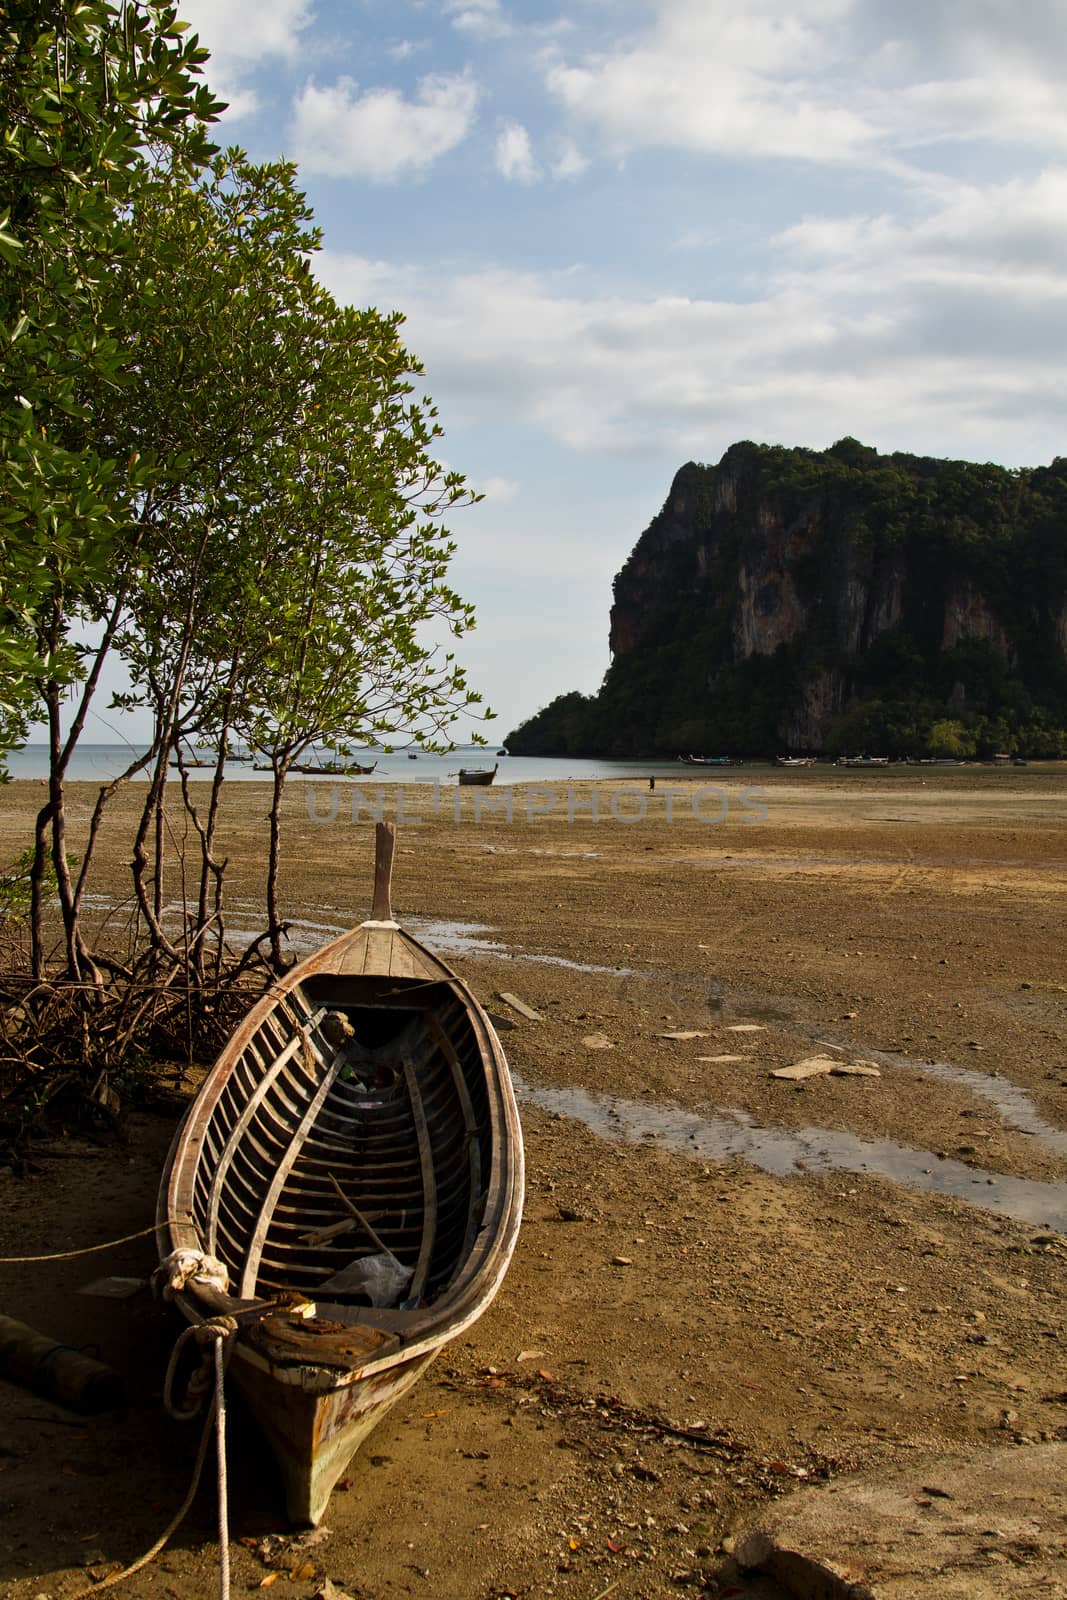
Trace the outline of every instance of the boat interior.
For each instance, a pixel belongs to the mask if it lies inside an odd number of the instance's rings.
[[[246,1300],[290,1294],[315,1301],[318,1316],[398,1331],[450,1297],[465,1279],[484,1216],[497,1112],[487,1087],[484,1053],[488,1047],[459,985],[383,976],[317,974],[296,985],[267,1013],[243,1046],[201,1130],[192,1189],[192,1216],[205,1250],[228,1266],[236,1294]]]

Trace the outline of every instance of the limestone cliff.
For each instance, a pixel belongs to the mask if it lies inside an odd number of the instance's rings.
[[[925,746],[945,718],[959,726],[962,738],[999,744],[1053,740],[1067,721],[1067,460],[1027,472],[877,452],[847,438],[823,453],[738,443],[713,467],[688,464],[677,473],[662,511],[643,534],[615,581],[610,623],[611,666],[597,697],[566,696],[508,737],[515,753],[768,754],[778,749],[883,748],[890,754]]]

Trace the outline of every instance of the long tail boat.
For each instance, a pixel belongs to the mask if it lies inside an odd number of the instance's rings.
[[[292,968],[250,1012],[208,1075],[175,1138],[161,1184],[158,1212],[161,1257],[193,1251],[205,1261],[172,1296],[191,1324],[225,1314],[238,1322],[229,1369],[274,1450],[284,1479],[289,1516],[297,1524],[317,1524],[335,1484],[364,1438],[442,1349],[480,1316],[499,1289],[518,1237],[523,1195],[523,1148],[514,1092],[502,1047],[484,1010],[455,971],[399,927],[389,908],[394,829],[378,824],[374,902],[370,919]],[[219,1264],[230,1278],[224,1290],[217,1283]]]

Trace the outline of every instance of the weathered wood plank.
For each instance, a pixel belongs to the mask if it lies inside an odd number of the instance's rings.
[[[64,1345],[17,1320],[0,1315],[0,1375],[39,1395],[83,1414],[91,1414],[117,1409],[124,1403],[124,1386],[122,1378],[108,1366]]]

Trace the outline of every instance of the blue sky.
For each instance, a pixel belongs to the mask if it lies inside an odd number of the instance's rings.
[[[654,0],[180,0],[180,10],[212,52],[208,81],[231,104],[218,135],[259,159],[294,158],[326,240],[316,273],[345,302],[400,310],[446,432],[440,455],[487,495],[483,504],[454,517],[456,588],[478,607],[479,627],[459,648],[472,680],[498,712],[493,739],[567,688],[595,691],[606,667],[611,581],[687,459],[714,463],[738,439],[822,448],[849,433],[878,448],[1028,466],[1065,452],[1067,381],[1067,29],[1053,0]]]

